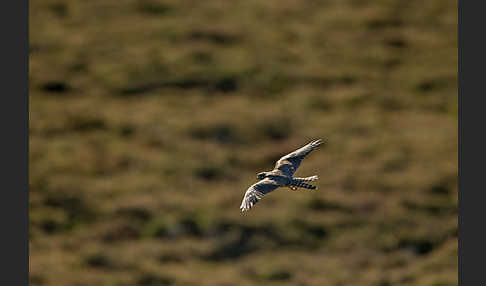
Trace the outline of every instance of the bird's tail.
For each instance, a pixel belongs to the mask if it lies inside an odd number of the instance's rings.
[[[305,183],[305,181],[313,181],[317,180],[316,176],[312,176],[314,177],[302,178],[297,178],[293,179],[290,185],[292,186],[309,189],[315,190],[318,187]]]
[[[316,175],[313,176],[301,178],[297,177],[298,178],[293,178],[293,181],[304,182],[309,182],[318,180],[318,176]]]

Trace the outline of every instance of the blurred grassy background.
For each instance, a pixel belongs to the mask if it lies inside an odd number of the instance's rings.
[[[123,0],[86,1],[32,0],[30,6],[30,285],[354,285],[372,286],[405,285],[444,286],[457,285],[457,1],[340,0],[196,1]],[[284,189],[270,194],[246,215],[241,215],[238,208],[246,188],[256,180],[256,172],[271,169],[276,159],[315,138],[325,138],[327,144],[309,156],[296,174],[302,176],[319,175],[319,191],[290,192]]]

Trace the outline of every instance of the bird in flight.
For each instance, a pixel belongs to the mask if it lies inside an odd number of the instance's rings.
[[[282,157],[277,161],[273,170],[268,172],[261,172],[257,174],[257,178],[259,181],[249,187],[245,194],[240,208],[242,212],[247,211],[261,199],[265,195],[280,187],[288,187],[293,191],[297,190],[297,187],[314,190],[318,188],[305,182],[315,181],[319,178],[317,175],[301,178],[293,176],[297,169],[300,165],[302,160],[311,152],[324,143],[320,138],[311,142],[297,150]]]

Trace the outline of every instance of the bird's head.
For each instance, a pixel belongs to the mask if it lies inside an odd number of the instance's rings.
[[[267,175],[266,172],[261,172],[257,174],[257,179],[260,180],[264,179]]]

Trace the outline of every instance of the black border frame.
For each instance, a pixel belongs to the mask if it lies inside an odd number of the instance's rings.
[[[486,158],[484,150],[486,143],[483,135],[484,107],[481,103],[482,95],[481,90],[484,90],[484,70],[486,63],[484,53],[486,46],[483,29],[486,25],[486,19],[483,7],[484,1],[466,1],[458,0],[458,109],[459,167],[458,171],[459,187],[458,197],[459,205],[458,236],[458,263],[459,285],[484,285],[484,255],[486,236],[484,230],[484,193],[485,189],[484,185],[482,164]]]
[[[0,19],[1,19],[0,31],[3,38],[1,46],[2,50],[2,96],[9,100],[1,105],[0,118],[0,125],[3,131],[1,153],[0,157],[3,165],[2,186],[4,197],[2,201],[3,205],[0,209],[0,222],[2,226],[2,241],[0,250],[2,255],[1,285],[28,285],[29,279],[29,205],[28,178],[29,148],[28,142],[29,136],[29,87],[28,83],[29,65],[29,4],[28,0],[2,2]]]

